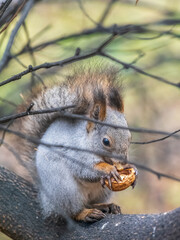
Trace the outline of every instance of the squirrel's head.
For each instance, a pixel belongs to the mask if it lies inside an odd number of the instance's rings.
[[[105,125],[96,123],[89,121],[87,124],[86,128],[89,136],[92,140],[92,145],[93,149],[105,150],[112,154],[121,155],[126,159],[128,158],[128,150],[130,143],[131,135],[129,130],[119,128],[111,127],[111,125],[116,125],[124,127],[128,127],[124,114],[124,107],[122,98],[116,89],[111,89],[109,93],[106,95],[100,90],[96,89],[94,93],[94,102],[89,112],[89,117],[95,120],[102,121],[100,122],[105,123]],[[105,158],[105,160],[109,161],[118,161],[115,159],[109,159]]]

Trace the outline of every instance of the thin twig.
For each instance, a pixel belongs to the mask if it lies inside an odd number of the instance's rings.
[[[51,25],[50,24],[48,25],[41,29],[41,30],[31,37],[31,42],[33,42],[39,38],[40,36],[41,38],[43,34],[51,28]]]
[[[145,56],[145,53],[141,52],[143,51],[138,51],[139,53],[137,57],[131,62],[130,61],[129,65],[132,65],[138,62],[141,58]],[[121,70],[125,69],[124,65],[120,70]]]
[[[44,63],[40,65],[33,67],[30,65],[28,69],[24,71],[19,73],[8,79],[1,82],[0,85],[1,86],[5,85],[11,82],[16,80],[21,79],[21,77],[31,72],[33,72],[43,68],[50,68],[56,66],[60,66],[62,67],[68,64],[79,61],[85,59],[93,57],[97,55],[98,55],[111,59],[111,60],[121,64],[122,65],[127,69],[130,68],[142,74],[150,77],[167,84],[180,88],[180,83],[173,83],[161,77],[148,73],[137,67],[131,64],[126,63],[113,57],[102,51],[109,43],[113,40],[117,33],[117,27],[113,27],[114,31],[112,36],[110,37],[104,42],[96,49],[93,51],[89,53],[86,53],[82,55],[75,55],[73,56],[60,61],[52,62],[48,63]]]
[[[0,32],[0,35],[4,30],[8,29],[7,28],[10,24],[16,17],[20,11],[21,11],[24,6],[26,2],[26,0],[23,1],[25,2],[22,3],[14,14],[9,21],[8,21]]]
[[[102,52],[99,54],[117,63],[119,63],[125,67],[127,69],[131,68],[132,69],[139,73],[143,74],[144,75],[152,78],[164,83],[168,84],[172,86],[174,86],[178,88],[180,88],[180,83],[174,83],[167,80],[161,77],[157,76],[153,74],[148,73],[137,67],[131,64],[126,63],[120,60],[115,58],[108,54],[104,52]]]
[[[80,8],[83,13],[91,22],[97,26],[99,24],[91,18],[85,9],[83,5],[81,0],[77,0],[78,3]]]
[[[149,144],[162,141],[170,137],[179,132],[180,132],[180,129],[177,130],[162,138],[157,139],[149,141],[143,142],[131,142],[131,144],[139,144],[144,145],[145,144]]]
[[[122,154],[112,154],[107,151],[103,151],[99,150],[99,151],[90,150],[85,148],[81,148],[69,146],[61,144],[53,144],[45,142],[39,139],[32,136],[29,136],[17,131],[12,130],[7,128],[0,124],[0,130],[5,130],[11,134],[15,135],[21,138],[33,143],[37,145],[42,145],[49,148],[60,148],[69,149],[73,151],[77,151],[86,152],[90,154],[95,154],[104,157],[114,158],[119,160],[123,163],[126,163],[127,161],[127,157]]]
[[[5,130],[3,131],[1,140],[0,141],[0,148],[1,146],[4,142],[5,137],[6,133],[6,129],[7,129],[11,126],[14,121],[14,119],[12,119],[7,125]]]
[[[32,46],[32,51],[37,51],[41,50],[46,47],[57,43],[65,40],[76,38],[84,36],[92,35],[92,34],[96,33],[103,34],[101,33],[108,34],[106,33],[113,34],[114,32],[114,25],[113,25],[109,27],[97,27],[89,29],[86,29],[78,33],[72,34],[62,37],[62,36],[50,41],[39,44],[33,47]],[[116,26],[116,30],[117,34],[121,36],[128,33],[140,33],[155,32],[152,30],[148,30],[142,26],[140,25],[134,25],[130,24],[128,25]],[[28,49],[26,44],[19,52],[14,55],[11,56],[12,59],[14,56],[18,56],[27,52],[28,52]]]
[[[114,37],[115,37],[115,33],[113,31],[113,34],[106,40],[96,49],[93,51],[92,52],[81,55],[75,55],[71,57],[67,58],[63,60],[49,63],[44,63],[40,65],[34,67],[31,65],[29,65],[28,69],[15,75],[12,77],[6,80],[1,82],[0,85],[1,86],[5,85],[11,82],[16,80],[21,79],[21,77],[31,72],[33,72],[43,68],[49,68],[53,67],[58,66],[62,67],[68,64],[75,62],[92,57],[93,57],[99,54],[106,46],[108,44],[112,41],[113,41]]]
[[[45,90],[46,88],[46,86],[42,78],[37,74],[33,72],[32,71],[32,75],[36,77],[43,86]],[[24,68],[26,69],[28,67],[17,57],[13,58]]]
[[[12,1],[13,0],[7,0],[3,3],[2,4],[2,5],[0,9],[0,19],[1,19],[4,13]]]
[[[32,65],[35,66],[36,64],[36,60],[34,54],[34,53],[31,49],[31,40],[29,34],[28,29],[25,23],[23,23],[23,26],[27,40],[27,46],[29,50],[30,58],[31,56]],[[35,80],[33,72],[31,75],[31,89],[32,89],[35,83]]]
[[[103,13],[100,19],[98,24],[101,25],[102,25],[107,17],[111,10],[113,5],[117,0],[111,0],[107,5],[104,12]]]
[[[59,116],[70,118],[79,119],[87,121],[89,121],[102,125],[111,127],[117,129],[129,130],[133,132],[142,133],[157,134],[164,135],[168,135],[168,137],[171,133],[166,132],[162,131],[155,130],[151,129],[139,128],[130,127],[126,127],[118,125],[107,123],[90,118],[82,115],[67,113],[68,112],[63,112],[61,113],[60,111]],[[180,136],[175,135],[171,135],[174,137],[179,139],[180,137]]]
[[[1,101],[15,107],[17,107],[17,105],[13,102],[8,100],[1,97],[0,96],[0,101]]]
[[[17,114],[13,114],[8,116],[3,116],[5,117],[0,118],[0,124],[8,122],[12,120],[12,119],[16,119],[31,115],[41,114],[54,113],[66,110],[66,109],[73,108],[76,106],[74,105],[67,105],[69,106],[58,107],[60,108],[45,109],[34,111],[27,111],[27,110],[23,112]]]
[[[135,162],[131,162],[131,161],[128,163],[133,164],[136,166],[136,167],[145,171],[147,171],[157,176],[159,180],[161,177],[162,177],[174,180],[180,182],[180,178],[173,176],[168,175],[170,174],[165,174],[158,171],[152,169],[143,165],[139,164]]]
[[[34,1],[35,0],[28,0],[26,4],[22,13],[21,18],[20,18],[12,32],[7,45],[4,53],[2,58],[0,62],[0,73],[5,66],[6,66],[8,59],[10,55],[10,51],[13,44],[15,38],[17,34],[19,29],[23,23],[29,12],[33,5]]]
[[[178,139],[180,138],[180,136],[176,135],[174,135],[175,133],[173,132],[174,134],[167,132],[149,129],[141,128],[126,127],[118,125],[107,123],[90,118],[83,115],[69,113],[62,110],[64,110],[75,107],[75,105],[68,105],[70,106],[58,107],[60,108],[42,109],[34,111],[29,111],[27,114],[27,111],[16,114],[11,115],[0,118],[0,124],[2,124],[8,122],[12,119],[16,119],[24,117],[31,115],[42,114],[53,113],[58,112],[57,118],[58,117],[64,117],[69,118],[78,119],[86,121],[94,122],[94,123],[102,125],[111,127],[117,129],[129,130],[133,132],[141,133],[158,134],[162,135],[171,136]]]
[[[180,24],[180,21],[178,21],[175,19],[170,19],[168,20],[164,19],[166,20],[155,22],[152,23],[152,22],[145,24],[137,25],[133,24],[125,25],[117,25],[116,29],[118,35],[123,35],[129,33],[134,33],[132,34],[139,33],[156,33],[160,35],[160,36],[163,34],[171,35],[175,36],[174,35],[172,32],[166,31],[159,31],[151,29],[147,29],[146,27],[150,25],[166,25],[167,22],[167,25]],[[46,47],[50,45],[52,45],[62,41],[74,38],[82,37],[83,36],[87,36],[96,33],[102,34],[103,33],[113,33],[114,29],[114,24],[113,26],[105,27],[101,26],[100,28],[99,26],[94,28],[88,29],[86,29],[78,33],[71,34],[67,36],[61,37],[63,36],[58,37],[54,39],[37,45],[33,47],[32,46],[32,51],[36,51],[41,50]],[[12,56],[12,59],[14,56],[18,56],[27,52],[28,52],[28,49],[26,44],[19,52]]]

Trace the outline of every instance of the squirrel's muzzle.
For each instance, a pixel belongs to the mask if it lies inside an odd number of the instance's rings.
[[[111,165],[122,164],[122,165],[127,164],[128,158],[128,156],[126,155],[122,155],[122,160],[118,158],[117,160],[115,157],[109,158],[111,157],[103,157],[103,160],[107,163]]]

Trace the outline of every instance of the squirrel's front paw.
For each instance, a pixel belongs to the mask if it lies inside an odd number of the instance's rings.
[[[111,190],[112,190],[112,186],[111,182],[112,176],[118,184],[120,181],[121,179],[122,181],[120,174],[118,172],[116,167],[115,166],[111,166],[111,164],[109,168],[109,173],[108,173],[104,176],[102,176],[100,181],[102,186],[104,187],[105,185],[105,180],[109,181],[108,182],[108,184]]]
[[[98,221],[102,219],[106,216],[102,211],[94,208],[95,209],[85,209],[80,212],[75,218],[75,220],[79,221],[88,222],[94,222]]]
[[[107,180],[110,188],[111,188],[111,179],[114,178],[117,183],[119,183],[121,179],[122,180],[120,175],[117,170],[117,167],[113,165],[112,165],[102,162],[95,164],[95,169],[104,173],[104,176],[101,177],[101,184],[104,188],[105,184],[105,180]]]

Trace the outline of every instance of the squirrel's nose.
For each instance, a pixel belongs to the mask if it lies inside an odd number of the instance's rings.
[[[128,155],[128,151],[129,145],[128,143],[126,144],[121,144],[119,151],[119,154],[126,156]]]

